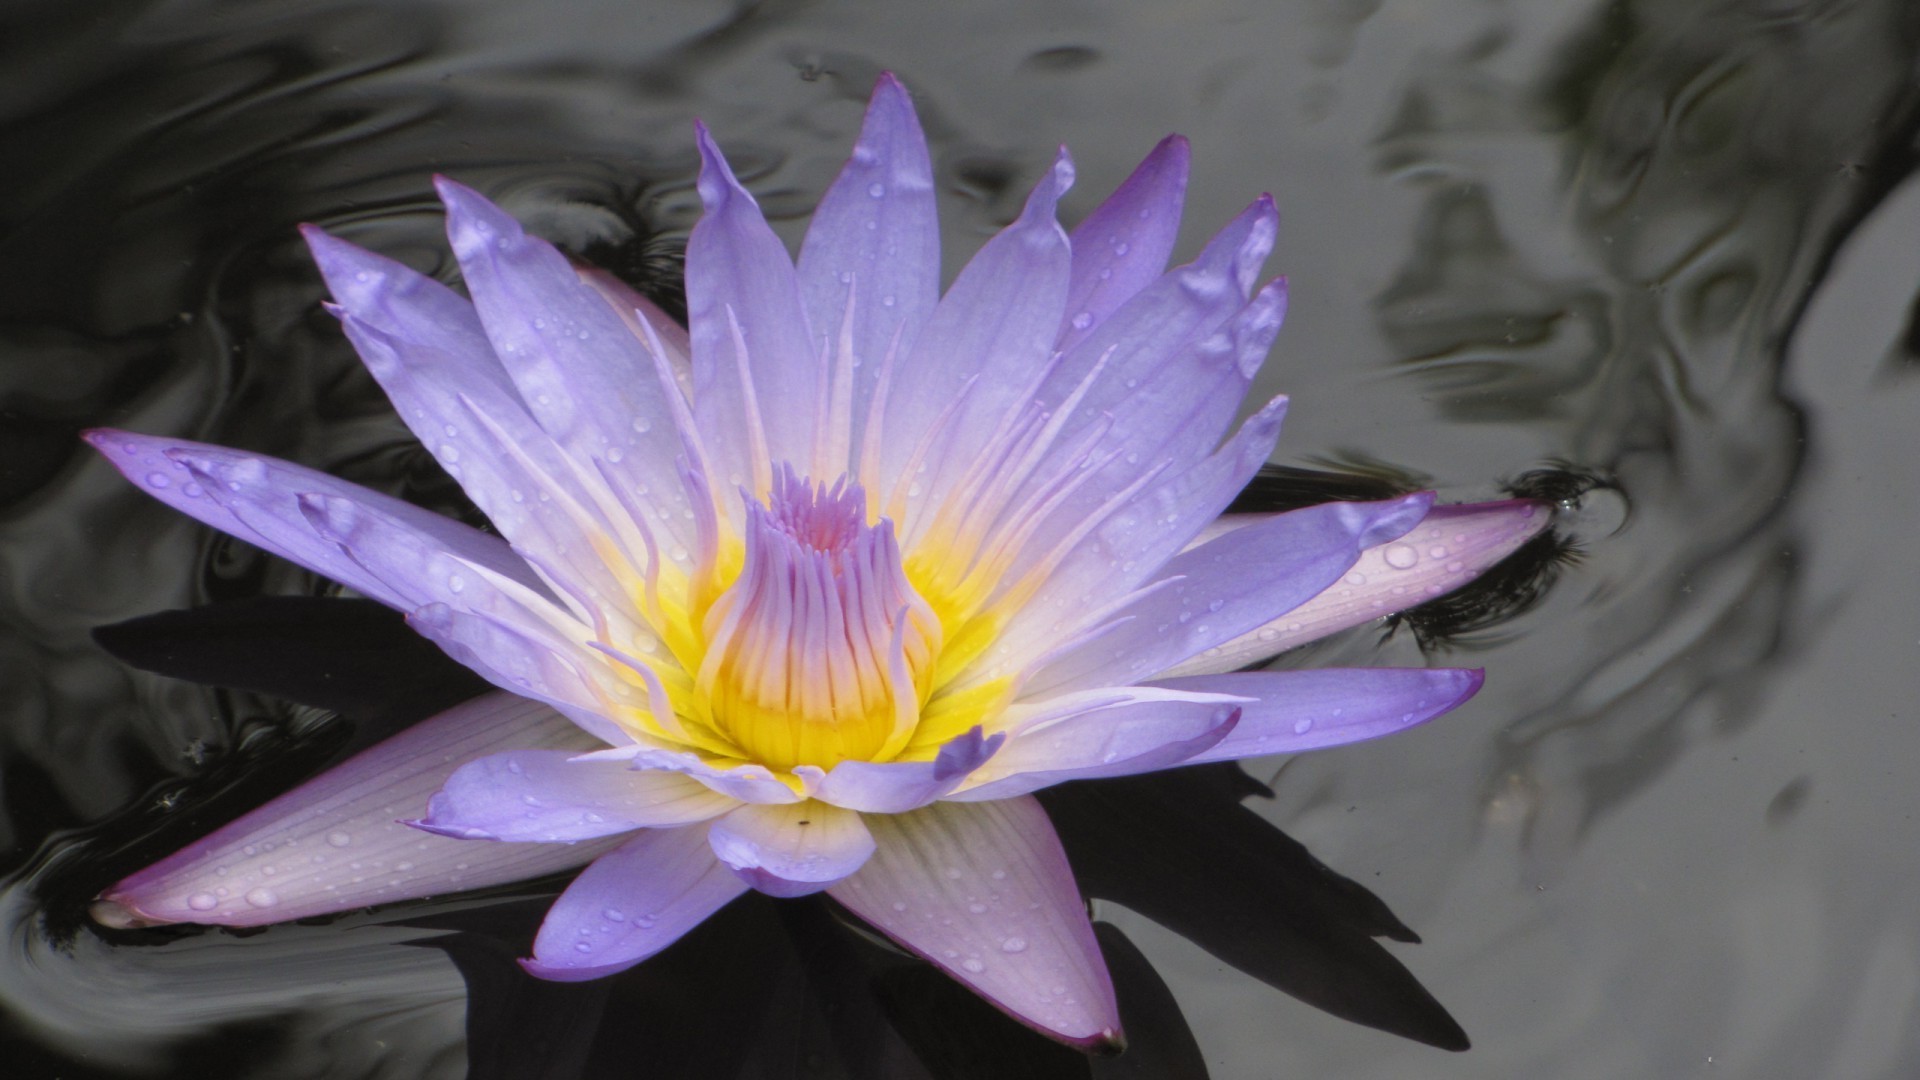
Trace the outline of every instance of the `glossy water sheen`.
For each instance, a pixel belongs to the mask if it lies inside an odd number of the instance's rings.
[[[1920,810],[1913,434],[1920,411],[1911,305],[1920,271],[1920,189],[1909,182],[1919,115],[1920,10],[1906,0],[1549,2],[1322,0],[937,5],[727,3],[381,4],[15,0],[0,18],[0,801],[5,880],[0,988],[9,1076],[214,1075],[396,1078],[463,1074],[463,986],[454,964],[385,911],[329,924],[113,945],[78,922],[81,900],[47,886],[71,860],[234,779],[233,762],[298,757],[324,718],[265,699],[134,673],[89,643],[90,626],[217,599],[313,590],[310,578],[144,501],[72,437],[97,422],[240,445],[293,458],[442,508],[459,505],[315,306],[322,290],[291,229],[300,220],[444,270],[427,176],[438,170],[485,189],[547,236],[663,279],[693,214],[691,118],[708,121],[790,240],[845,152],[875,73],[891,67],[914,88],[942,180],[949,270],[1015,208],[1060,141],[1072,144],[1081,181],[1063,212],[1081,215],[1166,131],[1190,135],[1196,164],[1182,252],[1264,189],[1277,197],[1293,313],[1255,400],[1284,388],[1295,402],[1280,461],[1411,474],[1458,498],[1494,497],[1499,482],[1556,460],[1612,479],[1566,516],[1584,555],[1531,612],[1451,642],[1439,659],[1488,667],[1488,689],[1468,708],[1412,735],[1255,767],[1279,795],[1254,807],[1391,903],[1427,943],[1397,951],[1475,1039],[1455,1056],[1336,1020],[1255,983],[1125,909],[1104,908],[1169,981],[1216,1077],[1894,1077],[1920,1072]],[[1363,632],[1315,648],[1311,663],[1419,663],[1415,639]]]

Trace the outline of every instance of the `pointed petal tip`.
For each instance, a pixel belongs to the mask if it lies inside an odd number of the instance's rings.
[[[89,916],[98,924],[113,930],[129,930],[169,924],[172,920],[149,917],[136,908],[108,896],[103,896],[90,903],[88,910]]]

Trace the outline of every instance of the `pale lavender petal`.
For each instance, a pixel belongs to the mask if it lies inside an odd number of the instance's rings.
[[[1006,736],[1001,732],[987,738],[978,725],[943,745],[932,760],[876,762],[844,760],[827,772],[815,790],[814,798],[845,808],[870,813],[900,813],[931,803],[955,789],[998,751]]]
[[[580,464],[592,462],[622,486],[626,497],[653,511],[648,520],[675,533],[679,543],[691,545],[692,532],[684,512],[688,506],[675,461],[682,448],[667,397],[644,346],[598,292],[581,280],[565,257],[476,192],[443,177],[435,184],[447,208],[447,234],[490,342],[538,424]]]
[[[1169,676],[1232,671],[1271,658],[1282,651],[1440,596],[1475,579],[1544,530],[1553,516],[1545,505],[1525,499],[1435,507],[1415,530],[1396,541],[1367,550],[1338,584],[1258,628],[1189,658],[1161,674]],[[1222,519],[1217,536],[1272,515],[1232,515]]]
[[[571,562],[581,585],[608,605],[632,611],[631,599],[598,558],[568,560],[568,555],[592,551],[597,540],[611,533],[590,489],[581,482],[555,442],[533,421],[505,369],[500,365],[469,301],[402,265],[307,227],[302,231],[336,298],[344,331],[409,427],[495,526],[518,549],[550,566]]]
[[[651,300],[609,272],[600,268],[576,264],[574,268],[581,280],[607,301],[635,337],[644,342],[657,339],[665,351],[664,360],[689,400],[692,392],[691,343],[688,331]]]
[[[410,823],[427,831],[457,838],[505,841],[575,842],[648,827],[685,825],[717,817],[740,804],[687,777],[665,772],[636,772],[620,761],[585,759],[570,751],[514,750],[477,759],[460,767],[428,802],[426,817]]]
[[[797,271],[813,337],[837,340],[852,297],[851,347],[858,364],[851,411],[850,445],[857,446],[875,379],[898,333],[900,348],[908,348],[938,302],[940,270],[939,235],[929,154],[907,90],[888,72],[877,82],[853,155],[819,203],[800,251]]]
[[[1195,698],[1184,695],[1189,688],[1181,685],[1179,695],[1155,693],[1153,688],[1132,688],[1129,700],[1072,715],[1041,727],[1014,733],[1001,753],[974,773],[965,786],[948,797],[960,801],[982,801],[1026,794],[1064,781],[1130,775],[1162,769],[1192,760],[1230,735],[1240,715],[1240,705],[1228,696],[1236,692],[1199,687]]]
[[[828,890],[830,895],[898,943],[933,963],[1017,1020],[1053,1038],[1091,1049],[1118,1049],[1123,1043],[1112,985],[1059,839],[1039,804],[1028,796],[978,804],[937,803],[907,814],[876,816],[867,823],[879,847],[861,871]]]
[[[489,616],[454,609],[443,603],[428,604],[407,616],[409,625],[456,660],[505,690],[543,701],[607,743],[626,739],[620,728],[601,714],[606,706],[584,664],[595,662],[585,652],[538,630],[524,621],[512,626]]]
[[[875,841],[858,813],[815,801],[777,805],[751,805],[740,807],[710,825],[708,841],[716,857],[755,890],[777,897],[795,897],[821,891],[858,870],[874,852]]]
[[[989,241],[972,259],[937,306],[895,374],[885,408],[881,496],[902,479],[919,442],[965,387],[973,386],[932,461],[914,507],[936,507],[949,486],[966,470],[1008,411],[1017,406],[1051,353],[1066,295],[1070,258],[1067,238],[1055,219],[1055,207],[1073,180],[1072,164],[1064,149],[1028,199],[1020,218]],[[900,522],[904,535],[913,532],[910,522]]]
[[[1010,655],[1038,657],[1093,626],[1093,621],[1157,571],[1225,508],[1266,462],[1278,438],[1288,401],[1279,397],[1249,419],[1225,446],[1208,458],[1145,489],[1140,495],[1085,530],[1066,520],[1050,522],[1051,531],[1037,535],[1033,546],[1071,542],[1075,531],[1085,533],[1056,564],[1032,599],[1012,613],[1000,637]]]
[[[1129,684],[1259,626],[1276,614],[1294,609],[1341,579],[1365,549],[1398,538],[1417,526],[1431,504],[1431,492],[1384,501],[1331,503],[1293,511],[1228,534],[1172,558],[1156,578],[1167,583],[1121,609],[1122,626],[1053,660],[1031,677],[1024,694],[1031,697],[1085,687]]]
[[[580,866],[610,846],[609,841],[566,845],[472,842],[424,834],[396,820],[417,815],[458,766],[478,756],[513,748],[585,750],[601,744],[550,708],[509,694],[491,694],[438,714],[365,751],[104,891],[92,910],[96,920],[116,928],[179,922],[255,926],[525,879]]]
[[[798,802],[806,796],[775,777],[771,771],[760,765],[752,764],[725,767],[711,766],[694,753],[657,749],[642,749],[631,754],[631,768],[661,770],[687,775],[720,794],[744,802],[766,805]]]
[[[1192,263],[1176,268],[1146,285],[1103,321],[1090,324],[1084,339],[1066,350],[1057,371],[1050,373],[1035,397],[1048,405],[1060,403],[1098,361],[1105,364],[1100,381],[1090,389],[1079,409],[1081,418],[1066,430],[1073,431],[1109,411],[1154,380],[1189,379],[1209,365],[1220,366],[1219,358],[1198,356],[1193,351],[1247,305],[1259,269],[1272,249],[1278,217],[1271,199],[1262,196],[1215,234]]]
[[[498,538],[404,502],[292,463],[212,445],[104,429],[93,429],[83,436],[142,489],[178,510],[396,608],[409,611],[429,599],[407,582],[386,582],[372,576],[331,540],[314,533],[300,507],[300,496],[314,494],[345,500],[416,533],[426,542],[536,589],[542,589],[527,566]]]
[[[716,475],[734,485],[751,482],[769,464],[749,458],[757,430],[765,432],[765,452],[772,461],[806,461],[812,447],[820,333],[838,332],[838,323],[811,332],[801,303],[798,279],[785,246],[771,230],[751,194],[741,186],[704,126],[696,127],[702,163],[697,185],[705,211],[687,241],[687,299],[694,363],[694,413],[701,432],[726,435],[709,441]]]
[[[1189,758],[1193,762],[1231,760],[1272,753],[1290,753],[1361,741],[1399,732],[1445,713],[1474,696],[1485,679],[1482,669],[1381,668],[1377,669],[1327,669],[1219,674],[1160,680],[1155,685],[1187,692],[1229,694],[1246,698],[1240,722],[1224,739]]]
[[[1072,265],[1064,319],[1056,348],[1065,352],[1121,305],[1162,274],[1177,238],[1190,167],[1190,146],[1184,137],[1172,134],[1155,146],[1130,176],[1071,232]]]
[[[555,981],[585,981],[622,971],[661,951],[747,889],[747,885],[713,857],[703,825],[678,828],[642,830],[614,850],[600,857],[576,878],[549,910],[536,938],[532,958],[520,962],[533,975]]]

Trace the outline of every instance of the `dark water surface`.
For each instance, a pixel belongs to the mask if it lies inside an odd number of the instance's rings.
[[[1263,189],[1277,197],[1292,314],[1255,396],[1293,395],[1280,463],[1394,476],[1472,500],[1550,464],[1601,481],[1562,516],[1580,555],[1530,610],[1445,637],[1367,629],[1309,648],[1292,663],[1484,664],[1488,689],[1455,716],[1391,740],[1249,767],[1277,793],[1247,805],[1388,902],[1425,943],[1390,946],[1474,1039],[1456,1055],[1341,1020],[1285,996],[1121,904],[1096,905],[1167,983],[1214,1077],[1907,1077],[1920,1074],[1920,630],[1913,559],[1920,255],[1920,7],[1909,2],[1361,0],[900,4],[587,0],[550,4],[9,0],[0,3],[0,877],[0,1075],[459,1078],[467,1069],[467,955],[412,945],[463,901],[406,906],[251,934],[103,935],[82,921],[87,890],[194,834],[193,814],[230,814],[305,775],[346,737],[327,712],[137,672],[92,643],[93,626],[226,600],[325,591],[310,575],[204,530],[136,492],[74,438],[94,423],[201,439],[285,456],[456,513],[463,507],[340,340],[292,226],[308,220],[429,269],[447,269],[427,177],[438,170],[486,190],[541,233],[671,295],[676,247],[695,217],[691,119],[706,120],[789,240],[845,155],[875,74],[891,68],[914,89],[942,183],[949,272],[1014,211],[1061,141],[1074,149],[1080,180],[1062,212],[1083,215],[1168,131],[1192,138],[1195,166],[1181,256]],[[757,1076],[833,1074],[808,1047],[759,1046]],[[631,1076],[673,1073],[633,1041]]]

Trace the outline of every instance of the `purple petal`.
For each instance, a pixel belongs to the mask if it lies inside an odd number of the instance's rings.
[[[590,551],[610,531],[601,510],[614,499],[602,493],[596,510],[596,492],[583,484],[557,444],[534,422],[507,373],[496,358],[471,304],[445,287],[393,261],[365,251],[309,227],[302,230],[339,304],[343,329],[415,435],[515,547],[547,565],[568,565],[566,553]],[[598,558],[570,562],[595,594],[630,612],[631,599]]]
[[[1071,258],[1066,237],[1055,218],[1055,207],[1073,180],[1072,165],[1064,150],[1031,194],[1019,219],[991,239],[967,264],[922,329],[895,376],[885,408],[881,495],[902,478],[921,438],[971,381],[972,388],[929,465],[929,477],[916,507],[933,507],[966,469],[1051,355],[1065,298]],[[908,521],[896,523],[911,532]]]
[[[685,825],[717,817],[739,804],[682,775],[659,772],[636,772],[620,761],[582,759],[570,751],[517,750],[476,759],[459,768],[429,801],[425,818],[410,823],[428,831],[457,838],[508,841],[574,842],[630,831],[636,828]]]
[[[95,919],[115,928],[181,922],[244,926],[260,925],[535,877],[580,865],[610,846],[602,842],[569,845],[479,843],[424,834],[395,820],[416,815],[462,762],[511,747],[583,750],[600,744],[550,708],[506,694],[491,694],[445,711],[363,752],[104,891],[93,910]]]
[[[601,713],[607,708],[589,673],[596,657],[530,627],[524,619],[513,625],[486,615],[461,611],[439,603],[426,605],[408,616],[409,625],[448,654],[501,688],[548,704],[603,741],[615,743],[627,740],[621,729]]]
[[[1056,348],[1064,352],[1131,297],[1161,275],[1177,238],[1190,166],[1190,148],[1186,138],[1173,134],[1160,142],[1121,185],[1071,232],[1072,265],[1064,319]]]
[[[925,140],[906,89],[888,72],[877,83],[851,157],[816,208],[797,262],[800,285],[813,335],[837,340],[852,298],[851,349],[859,364],[851,407],[851,445],[857,446],[875,379],[898,332],[900,348],[909,348],[939,299],[940,254],[932,171]]]
[[[1245,422],[1233,438],[1212,456],[1151,486],[1106,517],[1062,536],[1059,531],[1072,522],[1048,523],[1054,534],[1036,537],[1036,544],[1071,542],[1071,546],[1030,601],[1013,613],[1000,638],[1013,655],[1038,655],[1061,644],[1154,573],[1218,516],[1268,459],[1279,436],[1288,401],[1278,397]]]
[[[696,130],[702,164],[697,185],[705,211],[687,241],[687,298],[694,362],[694,410],[701,432],[727,434],[708,443],[716,475],[750,483],[769,463],[752,460],[753,434],[763,432],[770,461],[806,462],[812,450],[819,355],[818,334],[838,331],[837,323],[810,332],[792,260],[750,194],[739,183],[703,125]],[[743,342],[747,356],[737,355]]]
[[[781,805],[751,805],[740,807],[709,826],[708,840],[716,857],[755,890],[778,897],[794,897],[818,892],[856,872],[874,852],[875,843],[859,813],[811,800]]]
[[[1192,762],[1230,760],[1271,753],[1290,753],[1366,740],[1401,731],[1443,714],[1470,699],[1485,680],[1481,669],[1384,668],[1380,669],[1324,669],[1220,674],[1160,680],[1155,685],[1188,692],[1229,694],[1254,699],[1242,705],[1241,722],[1218,743],[1193,755]]]
[[[892,939],[941,968],[1017,1020],[1053,1038],[1090,1049],[1116,1049],[1123,1043],[1112,986],[1059,839],[1036,800],[1025,797],[975,804],[937,803],[910,813],[869,819],[878,850],[859,872],[828,890],[830,895]]]
[[[806,797],[778,779],[764,766],[753,764],[724,767],[710,765],[693,753],[657,749],[642,749],[630,755],[631,768],[669,771],[686,775],[717,792],[743,802],[767,805],[797,802]]]
[[[1198,355],[1193,351],[1247,305],[1258,270],[1273,247],[1278,217],[1270,197],[1256,200],[1213,236],[1196,259],[1163,275],[1140,290],[1103,321],[1091,326],[1083,340],[1065,352],[1060,368],[1049,375],[1036,397],[1051,404],[1063,400],[1099,359],[1105,362],[1101,381],[1090,390],[1080,409],[1083,418],[1067,430],[1076,430],[1157,380],[1185,381],[1223,365],[1217,357]]]
[[[346,500],[419,535],[424,541],[535,589],[543,589],[526,566],[500,539],[382,494],[288,462],[218,446],[95,428],[82,436],[145,491],[178,510],[396,608],[409,611],[430,599],[406,582],[384,582],[371,575],[330,540],[314,533],[300,507],[301,495],[316,494]]]
[[[1130,684],[1254,628],[1298,606],[1340,580],[1365,549],[1399,537],[1418,524],[1431,504],[1431,493],[1420,493],[1391,501],[1330,503],[1293,511],[1225,535],[1172,558],[1157,577],[1164,584],[1119,611],[1125,622],[1097,639],[1070,650],[1033,675],[1024,693],[1028,697],[1085,687]]]
[[[1232,690],[1215,691],[1202,687],[1199,700],[1136,688],[1130,692],[1133,699],[1073,714],[1043,726],[1014,733],[1001,753],[974,774],[967,786],[948,797],[960,801],[981,801],[1021,795],[1066,781],[1129,775],[1153,771],[1190,761],[1230,735],[1240,715],[1239,703],[1213,694],[1236,695]]]
[[[1006,737],[1002,732],[986,738],[978,725],[946,743],[931,761],[894,761],[879,763],[854,760],[842,761],[827,772],[814,792],[815,798],[847,809],[880,814],[900,813],[931,803],[955,789],[997,752]]]
[[[447,209],[447,234],[490,342],[538,424],[579,464],[595,462],[634,499],[653,511],[649,520],[682,532],[676,539],[691,546],[692,530],[682,524],[687,503],[675,461],[682,449],[666,393],[644,346],[597,291],[582,281],[565,257],[542,240],[529,236],[511,216],[472,190],[442,177],[435,184]]]
[[[644,342],[656,338],[662,345],[666,354],[663,358],[676,377],[687,397],[691,398],[691,343],[688,331],[651,300],[633,289],[609,272],[600,268],[576,264],[574,270],[581,280],[606,300],[634,336]]]
[[[1553,516],[1545,505],[1525,499],[1435,507],[1416,529],[1399,540],[1365,551],[1341,583],[1264,625],[1195,656],[1161,674],[1171,676],[1231,671],[1268,659],[1285,650],[1426,601],[1472,581],[1545,529]],[[1248,515],[1223,517],[1221,536],[1265,516]]]
[[[620,846],[595,860],[560,896],[548,913],[536,938],[532,958],[520,962],[529,973],[554,981],[584,981],[622,971],[661,951],[742,892],[748,886],[714,858],[701,825],[679,828],[642,830]]]

